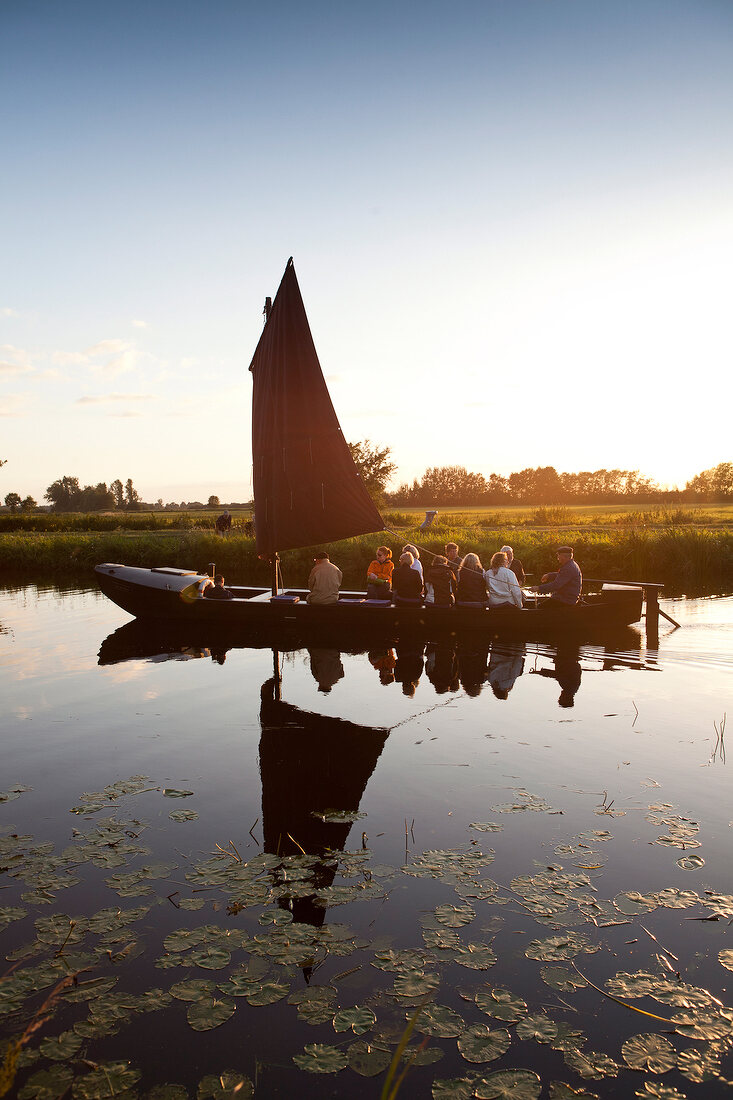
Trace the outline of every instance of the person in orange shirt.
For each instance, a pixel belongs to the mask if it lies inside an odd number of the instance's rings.
[[[367,571],[367,599],[389,600],[391,596],[391,580],[394,567],[391,550],[387,547],[381,545],[376,552],[376,557],[369,565]]]

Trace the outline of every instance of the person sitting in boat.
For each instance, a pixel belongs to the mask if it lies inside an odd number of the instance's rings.
[[[392,587],[395,604],[406,603],[415,604],[422,602],[423,588],[422,577],[414,568],[414,559],[412,554],[406,551],[401,554],[399,561],[392,574]]]
[[[533,589],[540,593],[549,593],[551,599],[544,602],[542,606],[551,607],[555,609],[576,605],[579,601],[582,585],[582,573],[574,558],[573,548],[569,546],[560,546],[557,551],[557,558],[560,566],[558,571],[545,574],[541,579],[541,583]]]
[[[487,590],[483,567],[477,554],[469,553],[463,559],[458,574],[457,604],[485,606],[487,601]]]
[[[231,529],[232,519],[230,512],[226,511],[218,516],[215,522],[215,529],[217,533],[223,535]]]
[[[489,605],[492,610],[503,611],[511,611],[522,610],[522,595],[516,576],[508,566],[506,552],[499,551],[492,556],[490,566],[485,573],[485,578],[489,594]]]
[[[448,565],[455,575],[457,576],[462,560],[459,552],[459,548],[456,543],[451,541],[445,545],[445,555]]]
[[[419,573],[421,584],[422,586],[424,583],[424,576],[423,567],[418,549],[413,544],[406,544],[403,548],[402,553],[408,553],[412,555],[413,561],[411,568]]]
[[[381,545],[376,552],[376,557],[369,565],[367,571],[367,588],[366,593],[367,599],[389,600],[391,596],[391,580],[394,567],[391,549]]]
[[[207,586],[204,591],[204,597],[208,599],[229,600],[233,599],[233,595],[229,590],[224,587],[224,576],[221,574],[216,574],[214,578],[214,583]]]
[[[515,575],[520,586],[524,585],[525,581],[525,572],[521,561],[514,557],[512,546],[504,545],[500,551],[506,555],[507,561],[507,566]]]
[[[437,606],[454,606],[457,587],[456,576],[445,557],[437,554],[433,559],[432,564],[425,569],[426,603],[431,603]]]
[[[308,579],[308,585],[310,592],[306,602],[315,605],[325,605],[336,604],[338,600],[339,588],[343,578],[342,571],[330,561],[328,554],[323,551],[314,556],[314,564]]]

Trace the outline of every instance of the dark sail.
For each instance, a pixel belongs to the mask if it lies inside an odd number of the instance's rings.
[[[340,428],[319,363],[291,258],[286,269],[250,367],[254,381],[252,435],[255,524],[258,553],[270,556],[276,551],[324,543],[384,529],[384,523],[365,487]]]

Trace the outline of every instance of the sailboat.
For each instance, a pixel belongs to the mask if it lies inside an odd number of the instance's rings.
[[[341,430],[320,365],[291,256],[274,300],[265,304],[266,321],[249,369],[253,377],[252,438],[255,536],[258,555],[270,562],[271,586],[228,586],[233,600],[208,600],[202,593],[212,582],[213,565],[206,572],[165,566],[144,568],[107,563],[94,567],[102,591],[119,606],[138,618],[175,620],[230,628],[292,625],[305,630],[381,631],[477,632],[486,637],[500,635],[531,637],[592,631],[634,623],[641,617],[642,590],[609,586],[560,620],[531,606],[510,615],[480,607],[395,605],[388,601],[367,599],[364,592],[341,592],[337,604],[308,605],[306,589],[283,588],[280,581],[279,553],[308,546],[322,546],[350,537],[386,530],[386,525],[369,494]]]

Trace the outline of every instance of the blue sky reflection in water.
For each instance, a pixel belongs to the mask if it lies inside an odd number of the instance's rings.
[[[377,1095],[381,1084],[347,1068],[333,1076],[305,1074],[290,1061],[309,1044],[328,1044],[345,1054],[360,1039],[393,1046],[409,1005],[394,996],[395,974],[371,966],[378,950],[428,947],[423,935],[456,933],[462,946],[491,944],[497,962],[487,970],[473,970],[447,948],[422,960],[423,972],[440,978],[434,1001],[459,1013],[466,1026],[508,1027],[513,1039],[503,1058],[482,1064],[465,1060],[453,1036],[429,1040],[441,1061],[411,1069],[404,1095],[430,1095],[430,1082],[520,1067],[540,1073],[545,1090],[557,1079],[602,1096],[630,1095],[652,1080],[691,1096],[714,1096],[722,1084],[694,1082],[673,1070],[661,1077],[620,1070],[617,1078],[584,1081],[552,1045],[521,1037],[519,1026],[490,1018],[472,1000],[478,991],[499,987],[525,999],[532,1020],[540,1014],[585,1032],[585,1051],[601,1051],[623,1065],[622,1044],[636,1034],[664,1035],[677,1052],[711,1045],[672,1033],[671,1026],[627,1010],[590,989],[560,993],[543,982],[541,968],[573,965],[525,957],[531,942],[576,933],[598,950],[575,957],[580,970],[600,987],[618,972],[670,974],[654,955],[667,959],[683,980],[733,1005],[728,973],[717,954],[732,946],[727,921],[688,920],[711,913],[706,893],[730,890],[731,768],[716,732],[730,711],[732,599],[664,602],[663,606],[684,626],[662,634],[658,653],[631,631],[617,652],[587,645],[575,653],[538,645],[420,654],[398,646],[394,671],[389,655],[301,649],[281,656],[283,706],[271,709],[272,650],[234,648],[223,654],[192,646],[160,652],[94,591],[6,590],[0,599],[0,675],[4,705],[2,792],[24,783],[33,789],[0,806],[0,840],[16,830],[63,851],[102,817],[148,822],[140,840],[152,853],[118,868],[74,867],[80,883],[42,904],[21,900],[29,885],[3,873],[0,906],[27,910],[3,929],[3,956],[34,939],[33,921],[57,912],[86,917],[110,905],[126,909],[158,900],[137,930],[142,954],[114,967],[119,991],[165,990],[187,977],[223,982],[250,957],[239,947],[225,969],[155,967],[169,933],[208,925],[255,936],[261,912],[278,913],[276,899],[228,913],[231,894],[219,886],[194,894],[185,877],[198,862],[232,841],[245,862],[259,856],[264,830],[291,833],[290,852],[328,834],[333,846],[359,853],[366,833],[373,886],[361,896],[354,885],[368,880],[350,864],[322,868],[315,880],[327,907],[299,898],[293,909],[321,937],[344,925],[357,942],[349,955],[319,954],[307,987],[301,969],[266,960],[290,995],[322,985],[335,988],[334,1010],[370,1006],[378,1020],[363,1037],[304,1022],[287,998],[263,1007],[237,996],[234,1017],[212,1031],[190,1029],[184,1001],[130,1020],[115,1036],[87,1040],[84,1056],[95,1061],[125,1059],[143,1071],[141,1092],[167,1081],[182,1082],[193,1096],[203,1076],[234,1068],[253,1080],[259,1060],[257,1096],[275,1096],[296,1087],[301,1095]],[[420,867],[423,851],[494,852],[476,880],[498,884],[485,899],[455,892],[462,872],[420,877],[402,872],[407,845],[407,866]],[[526,878],[550,873],[558,897],[557,875],[589,876],[585,893],[601,905],[594,924],[574,901],[549,920],[533,911]],[[167,878],[150,880],[151,895],[119,898],[104,882],[113,875],[162,860],[176,865]],[[125,795],[98,813],[71,815],[83,794],[135,775],[147,776],[144,793]],[[86,1019],[84,1006],[63,1003],[30,1048]],[[669,889],[698,895],[685,909],[649,903],[650,896]],[[435,914],[446,904],[475,912],[466,926],[446,927]],[[367,816],[350,823],[324,824],[309,812],[356,809]],[[625,996],[629,1002],[668,1019],[679,1007]],[[174,901],[204,899],[203,908],[179,911],[166,898],[174,890]],[[4,1035],[18,1033],[18,1017],[0,1020]],[[47,1064],[42,1057],[17,1078],[22,1083]],[[181,808],[199,816],[179,824],[168,816]],[[164,1041],[177,1052],[168,1065],[157,1050]],[[185,798],[164,797],[162,788],[194,792]],[[733,1075],[724,1039],[723,1075]],[[677,864],[693,856],[705,862],[689,868]]]

